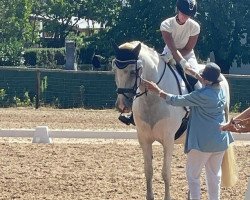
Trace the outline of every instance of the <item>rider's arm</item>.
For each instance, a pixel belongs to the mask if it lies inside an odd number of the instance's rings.
[[[192,76],[202,83],[203,79],[200,75],[200,74],[195,71],[195,70],[190,67],[186,67],[188,68],[184,68],[185,73],[186,73]]]
[[[196,45],[198,37],[199,34],[198,34],[194,36],[190,36],[189,39],[188,43],[186,45],[183,49],[177,50],[170,32],[164,31],[163,31],[161,32],[165,43],[166,43],[172,54],[174,59],[179,63],[180,63],[186,73],[191,75],[200,81],[203,79],[191,68],[191,67],[183,57],[183,55],[186,55],[191,52],[195,45]]]
[[[179,51],[182,55],[183,56],[185,56],[191,52],[194,48],[197,42],[199,34],[198,34],[194,36],[190,36],[188,41],[186,45],[183,49],[178,49]]]
[[[181,62],[179,61],[185,58],[182,57],[190,53],[195,46],[197,42],[199,34],[198,34],[194,36],[190,36],[188,41],[186,45],[183,49],[177,49],[174,43],[174,41],[170,32],[165,31],[161,31],[163,39],[166,45],[167,45],[171,52],[174,58],[177,62]]]
[[[161,31],[163,39],[165,43],[168,47],[172,54],[174,59],[175,59],[176,62],[180,62],[180,60],[184,59],[181,53],[179,52],[181,51],[178,51],[174,43],[174,41],[172,37],[171,33],[170,33],[166,31]]]

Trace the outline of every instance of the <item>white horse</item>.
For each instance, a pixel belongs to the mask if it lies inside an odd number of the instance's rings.
[[[146,195],[147,200],[153,200],[154,196],[152,188],[153,169],[152,164],[152,160],[153,156],[152,151],[152,146],[153,142],[157,141],[162,144],[164,155],[162,172],[162,176],[165,184],[165,195],[164,200],[170,200],[170,193],[171,163],[175,140],[175,134],[181,124],[183,118],[186,114],[186,110],[182,107],[174,107],[168,104],[160,97],[152,93],[146,93],[145,89],[141,83],[142,78],[151,81],[156,82],[161,89],[173,94],[180,94],[179,88],[181,88],[181,93],[183,94],[187,93],[187,90],[182,79],[177,75],[178,79],[177,80],[170,66],[166,64],[155,50],[138,41],[127,43],[125,43],[118,47],[115,43],[114,46],[116,57],[113,62],[113,66],[115,73],[115,77],[117,88],[118,98],[117,96],[116,107],[122,112],[130,112],[132,109],[136,126],[138,139],[143,152],[144,162],[144,168],[146,179],[147,194]],[[225,110],[228,115],[229,107],[229,88],[226,80],[223,76],[224,80],[222,85],[227,96],[227,105]],[[178,140],[182,142],[184,137],[182,137]],[[179,81],[180,86],[177,85]]]

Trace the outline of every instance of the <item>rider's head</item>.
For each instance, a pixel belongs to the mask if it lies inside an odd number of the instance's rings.
[[[185,15],[190,17],[194,17],[196,13],[197,9],[197,4],[196,0],[177,0],[176,6],[177,4],[177,10],[184,14]]]

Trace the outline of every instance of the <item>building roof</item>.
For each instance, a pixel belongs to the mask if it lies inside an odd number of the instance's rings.
[[[76,29],[80,31],[80,30],[91,29],[98,29],[106,27],[104,26],[106,25],[101,26],[101,24],[90,19],[80,19],[79,20],[76,24],[75,22],[79,19],[76,17],[72,17],[71,20],[71,21],[70,25],[74,26]],[[39,21],[42,21],[51,20],[53,19],[47,16],[46,16],[31,14],[30,16],[30,19],[35,19]],[[63,23],[62,21],[60,22],[59,20],[59,23]]]

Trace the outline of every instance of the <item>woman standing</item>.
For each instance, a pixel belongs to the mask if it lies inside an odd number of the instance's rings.
[[[220,200],[221,169],[222,162],[225,151],[233,140],[232,135],[228,132],[224,132],[220,130],[220,126],[225,120],[224,114],[225,96],[220,86],[220,82],[222,80],[219,66],[214,63],[208,63],[201,74],[203,87],[185,95],[175,95],[167,93],[160,89],[154,82],[144,81],[145,86],[148,90],[158,94],[162,98],[166,100],[166,103],[176,106],[190,106],[190,118],[188,126],[184,152],[187,153],[186,173],[189,187],[189,198],[192,199],[199,200],[201,197],[200,175],[203,167],[205,167],[206,173],[206,177],[209,199],[212,200]]]

